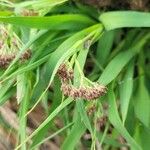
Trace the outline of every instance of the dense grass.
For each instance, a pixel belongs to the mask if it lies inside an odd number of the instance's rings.
[[[15,140],[12,145],[13,149],[30,150],[35,149],[39,149],[43,143],[50,142],[54,143],[58,149],[66,150],[83,149],[99,150],[116,149],[149,150],[150,144],[150,81],[150,50],[150,29],[150,13],[131,11],[123,11],[103,12],[94,8],[76,2],[65,0],[43,0],[15,3],[5,0],[0,0],[0,13],[0,67],[0,127],[13,136]],[[40,119],[41,115],[44,111],[44,119],[40,122],[36,128],[28,122],[31,114],[42,105],[42,109],[37,112]],[[16,129],[9,119],[8,107],[16,116],[19,124]],[[66,94],[62,85],[71,86],[73,93]],[[63,71],[64,67],[57,73],[63,63],[66,66],[65,77],[60,75]],[[74,91],[80,91],[86,89],[84,94],[80,93],[83,96],[77,96]],[[16,109],[10,108],[10,104],[15,103]],[[95,88],[100,92],[97,97],[94,92]],[[93,99],[85,94],[92,92]],[[68,76],[69,69],[71,72],[73,77]],[[57,138],[58,142],[53,141]],[[59,125],[55,122],[58,121]]]

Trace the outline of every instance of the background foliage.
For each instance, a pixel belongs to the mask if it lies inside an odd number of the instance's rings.
[[[15,3],[5,0],[0,0],[0,20],[1,26],[9,26],[11,31],[15,33],[22,42],[15,57],[8,67],[0,69],[0,125],[1,129],[0,136],[0,142],[3,148],[10,149],[44,149],[43,145],[47,144],[48,148],[55,149],[69,150],[78,149],[118,149],[149,150],[150,142],[150,82],[150,46],[149,42],[150,38],[150,15],[148,12],[128,11],[113,11],[105,12],[104,10],[81,4],[76,1],[60,0],[46,0],[30,1]],[[61,91],[61,83],[56,72],[62,63],[69,61],[74,71],[74,86],[80,86],[82,77],[86,77],[89,83],[97,82],[108,87],[107,94],[95,100],[91,101],[80,99],[74,100],[69,97],[65,97]],[[31,51],[31,58],[20,63],[20,58],[28,49]],[[11,139],[6,144],[4,138]]]

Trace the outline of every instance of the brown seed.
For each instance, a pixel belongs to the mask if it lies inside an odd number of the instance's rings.
[[[75,99],[79,98],[80,94],[80,93],[79,89],[78,89],[74,87],[73,87],[71,91],[69,96],[73,98],[74,99]]]
[[[64,64],[61,64],[57,72],[57,73],[59,76],[62,82],[70,82],[68,81],[73,79],[73,70],[72,69],[68,70],[66,64],[62,63]]]
[[[23,60],[21,61],[28,60],[31,56],[31,50],[29,49],[25,51],[24,54],[23,53],[20,59]]]
[[[70,96],[72,88],[69,84],[67,84],[63,83],[61,87],[61,89],[63,92],[65,96]]]
[[[91,106],[87,108],[87,113],[88,115],[92,115],[96,110],[96,105],[95,104],[91,105]]]
[[[97,122],[98,125],[100,129],[105,126],[106,123],[108,119],[109,118],[105,115],[104,115],[98,119]]]
[[[21,15],[24,16],[38,16],[38,12],[36,12],[33,10],[24,9],[23,11],[22,9]]]

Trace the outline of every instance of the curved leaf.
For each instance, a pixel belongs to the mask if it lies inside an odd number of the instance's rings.
[[[133,11],[116,11],[112,12],[107,12],[102,14],[99,18],[100,20],[104,25],[107,30],[112,30],[117,28],[128,27],[150,27],[150,13],[141,12]]]

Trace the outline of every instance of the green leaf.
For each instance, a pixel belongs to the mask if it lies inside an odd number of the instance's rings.
[[[65,30],[63,29],[70,30],[81,29],[85,27],[87,27],[95,23],[95,21],[94,21],[88,17],[81,14],[64,14],[60,15],[56,15],[43,17],[37,17],[39,16],[33,17],[12,17],[14,16],[8,17],[0,16],[0,22],[13,24],[14,25],[27,27],[32,28],[43,29],[60,30]]]
[[[26,133],[27,119],[27,115],[25,118],[24,116],[26,113],[28,109],[30,97],[31,95],[31,90],[30,83],[29,79],[30,79],[28,74],[23,74],[19,76],[18,80],[22,80],[20,79],[23,78],[23,81],[21,83],[17,83],[20,84],[16,86],[18,86],[21,88],[21,92],[20,90],[18,91],[22,93],[20,93],[21,95],[21,97],[19,97],[19,102],[20,100],[21,104],[19,111],[19,125],[20,129],[19,127],[20,143],[22,143],[26,138]],[[24,143],[21,147],[22,150],[26,150],[26,144]],[[21,81],[16,81],[19,82]]]
[[[10,91],[13,85],[14,81],[14,79],[11,80],[0,85],[0,92],[1,90],[0,95],[0,105],[2,105],[4,101],[4,99],[2,98],[4,98],[7,93],[8,95],[8,91]]]
[[[49,114],[51,114],[61,103],[62,98],[62,94],[60,90],[60,82],[57,76],[56,78],[55,76],[54,81],[54,97],[52,97],[53,100],[51,105]],[[50,121],[49,124],[48,122],[46,126],[45,124],[45,127],[38,132],[38,134],[33,137],[31,148],[37,146],[35,145],[39,145],[39,144],[44,138],[44,137],[48,131],[49,127],[50,129],[51,123]],[[43,89],[41,84],[40,88],[42,88],[39,90]]]
[[[143,76],[142,75],[139,79],[138,86],[135,94],[134,101],[134,107],[136,116],[146,127],[150,127],[150,97],[147,89],[145,85],[145,77]]]
[[[121,110],[123,123],[123,125],[126,119],[128,110],[129,104],[133,89],[133,79],[134,65],[134,61],[130,62],[126,71],[124,77],[121,82],[120,85],[120,96]]]
[[[130,147],[131,147],[136,150],[142,150],[141,148],[136,142],[130,135],[122,123],[120,118],[119,115],[117,108],[115,95],[112,89],[113,88],[109,88],[108,98],[109,100],[109,112],[108,116],[110,121],[112,124],[118,131],[127,141],[130,145]]]
[[[121,52],[116,56],[112,59],[106,67],[102,74],[98,80],[101,84],[105,85],[109,84],[112,80],[116,78],[116,77],[120,72],[123,68],[131,59],[136,53],[131,49],[129,49],[129,50]]]
[[[112,31],[104,32],[100,39],[98,43],[96,54],[96,58],[99,63],[103,66],[107,61],[109,59],[107,59],[111,50],[113,43],[115,32],[113,29]]]
[[[47,124],[48,123],[55,117],[56,117],[56,114],[57,116],[59,112],[68,105],[72,102],[72,99],[67,99],[57,107],[47,118],[43,123],[41,123],[39,127],[29,136],[18,146],[14,149],[16,150],[19,149],[22,145],[28,141],[37,134],[40,130],[44,128]]]
[[[61,89],[61,84],[59,79],[57,75],[54,79],[54,95],[50,110],[49,114],[50,113],[54,111],[53,110],[57,108],[57,106],[61,103],[62,97],[62,93],[60,89]]]
[[[17,76],[17,91],[16,96],[18,104],[21,102],[24,96],[24,93],[26,93],[25,90],[26,92],[25,88],[26,90],[26,79],[25,74],[21,74]]]
[[[146,35],[140,40],[138,42],[134,47],[132,47],[125,51],[120,52],[119,54],[112,59],[106,67],[105,69],[98,80],[101,84],[105,85],[109,84],[112,80],[114,80],[123,68],[133,57],[134,56],[140,51],[142,47],[148,39],[150,36],[148,33],[147,35]]]
[[[1,106],[13,96],[16,94],[16,88],[14,87],[12,88],[6,92],[6,94],[2,97],[0,99],[0,106]]]
[[[37,144],[30,148],[31,150],[34,149],[39,145],[40,145],[45,142],[51,139],[57,135],[65,130],[74,124],[75,123],[70,123],[64,127],[60,129],[59,130],[48,137],[41,141]]]
[[[84,133],[86,129],[86,128],[83,122],[81,122],[81,119],[79,115],[78,116],[78,117],[75,122],[75,123],[72,128],[70,133],[65,140],[62,146],[61,145],[61,150],[74,150],[76,145],[79,141],[79,140]]]
[[[143,131],[140,131],[141,135],[141,141],[143,149],[144,150],[149,150],[150,144],[149,140],[150,138],[150,130],[148,129],[143,129]]]
[[[101,22],[102,22],[106,29],[107,30],[112,30],[117,28],[130,27],[150,27],[150,13],[143,12],[131,11],[115,11],[113,12],[108,12],[101,14],[99,18]]]
[[[0,11],[0,16],[9,16],[13,14],[11,11]]]

